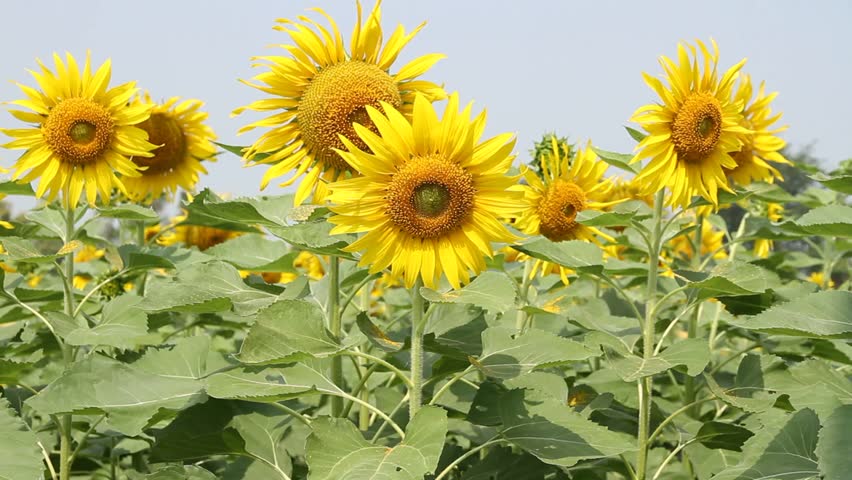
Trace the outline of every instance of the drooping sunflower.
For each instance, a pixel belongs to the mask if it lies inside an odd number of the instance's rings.
[[[38,60],[41,72],[31,72],[40,90],[18,83],[27,98],[9,103],[29,109],[31,112],[15,110],[9,111],[15,118],[35,125],[30,128],[1,130],[15,139],[3,147],[26,150],[13,166],[13,179],[29,182],[40,178],[35,196],[53,200],[61,191],[71,206],[76,206],[84,190],[87,202],[94,205],[99,194],[102,202],[109,202],[114,187],[126,194],[123,179],[139,176],[138,168],[129,157],[151,157],[154,146],[147,141],[147,133],[137,126],[149,117],[151,106],[127,104],[137,90],[133,81],[113,88],[108,87],[111,75],[111,64],[109,59],[92,74],[89,53],[81,72],[73,56],[67,53],[65,62],[54,53],[55,73]]]
[[[687,206],[693,197],[698,195],[718,206],[718,189],[730,190],[724,169],[733,169],[737,165],[730,153],[740,150],[743,144],[742,136],[750,132],[743,126],[742,103],[731,99],[733,85],[744,63],[744,59],[726,71],[720,79],[717,71],[718,48],[714,40],[712,53],[699,41],[702,63],[694,45],[678,44],[677,63],[665,56],[659,59],[666,74],[668,87],[660,80],[643,72],[644,80],[660,97],[663,103],[643,105],[634,112],[630,120],[638,123],[649,133],[636,147],[637,152],[631,162],[638,162],[646,158],[651,159],[635,178],[636,183],[643,185],[645,194],[653,194],[667,186],[672,194],[667,199],[667,205]]]
[[[272,164],[262,179],[261,188],[265,188],[271,179],[296,171],[279,186],[291,186],[300,176],[305,175],[296,192],[295,201],[297,206],[313,195],[313,203],[321,203],[327,194],[326,182],[343,178],[357,172],[335,150],[344,148],[341,135],[365,152],[370,150],[354,131],[353,123],[358,123],[376,132],[367,114],[366,107],[379,108],[383,101],[410,118],[414,97],[419,94],[432,101],[447,97],[442,87],[430,82],[416,79],[432,67],[444,55],[430,54],[414,59],[391,74],[390,70],[404,46],[425,26],[424,22],[407,35],[400,24],[383,47],[380,2],[378,0],[363,26],[361,4],[357,3],[357,20],[348,50],[344,46],[340,31],[332,18],[320,9],[313,10],[326,17],[331,27],[330,31],[307,17],[299,17],[301,23],[281,18],[275,29],[288,33],[295,45],[281,45],[291,56],[258,56],[270,70],[253,77],[257,83],[243,82],[273,96],[234,110],[234,116],[246,110],[276,112],[271,116],[243,127],[241,133],[260,127],[271,128],[243,153],[249,164]]]
[[[123,179],[130,201],[152,201],[164,194],[173,195],[179,187],[191,192],[199,178],[199,174],[208,174],[201,161],[214,161],[216,150],[212,142],[217,138],[211,127],[205,124],[208,114],[200,110],[204,103],[195,99],[182,100],[177,97],[173,97],[162,103],[153,102],[147,92],[143,95],[134,99],[133,104],[150,106],[151,116],[138,126],[148,133],[149,141],[157,146],[151,157],[134,157],[132,161],[141,167],[146,167],[139,176]]]
[[[507,190],[516,183],[516,178],[507,175],[513,160],[511,152],[515,142],[511,134],[505,133],[480,142],[486,119],[484,112],[470,120],[472,105],[468,104],[460,113],[458,94],[452,94],[440,121],[428,97],[421,95],[416,96],[410,121],[391,104],[383,103],[383,112],[371,106],[366,107],[373,129],[356,123],[355,130],[369,151],[362,149],[354,142],[343,138],[347,150],[338,153],[363,175],[330,184],[333,234],[368,232],[345,249],[350,252],[363,251],[359,265],[370,265],[370,272],[379,272],[392,264],[392,274],[403,277],[407,287],[411,287],[419,276],[429,288],[436,288],[443,273],[454,289],[469,281],[471,271],[477,273],[486,268],[484,257],[491,257],[494,252],[490,242],[512,242],[518,240],[498,219],[514,217],[521,203],[521,193]]]
[[[541,177],[530,169],[523,170],[527,185],[522,186],[526,207],[516,221],[515,226],[528,235],[541,235],[552,241],[578,240],[589,241],[599,244],[598,236],[610,241],[614,239],[598,229],[578,223],[575,218],[582,211],[588,209],[603,209],[624,200],[609,201],[612,183],[601,178],[609,165],[599,160],[591,148],[591,142],[584,148],[567,149],[558,147],[556,137],[551,137],[552,149],[540,157]],[[537,259],[531,274],[539,272],[543,275],[558,272],[565,283],[570,270]],[[570,155],[563,153],[571,151]]]
[[[770,104],[777,95],[777,91],[766,95],[764,82],[762,81],[755,98],[750,75],[741,76],[740,84],[734,98],[734,102],[743,104],[743,115],[742,126],[753,132],[746,136],[744,144],[740,150],[732,154],[737,167],[725,171],[731,180],[740,185],[747,185],[755,181],[764,181],[772,184],[776,178],[783,179],[781,173],[770,162],[786,164],[791,163],[779,152],[787,143],[775,135],[780,132],[786,130],[786,126],[773,128],[773,124],[781,118],[781,112],[773,115]]]

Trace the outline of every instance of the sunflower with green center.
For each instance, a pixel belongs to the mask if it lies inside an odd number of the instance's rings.
[[[199,174],[208,174],[201,161],[214,161],[216,150],[212,142],[217,138],[211,127],[205,124],[209,114],[200,110],[204,103],[199,100],[192,99],[182,100],[177,97],[173,97],[162,103],[153,102],[147,92],[142,96],[136,98],[132,104],[148,106],[151,110],[151,117],[138,126],[148,133],[150,142],[157,146],[151,157],[133,157],[134,163],[143,169],[140,176],[123,179],[130,201],[152,201],[164,194],[170,196],[174,195],[179,187],[191,192],[199,180]]]
[[[593,242],[600,245],[599,236],[611,242],[615,239],[598,229],[578,223],[575,218],[582,211],[589,209],[600,210],[620,202],[624,199],[609,200],[612,183],[601,178],[609,165],[599,160],[592,150],[590,141],[585,148],[568,149],[558,147],[556,137],[551,137],[552,149],[540,157],[541,177],[529,168],[523,170],[527,185],[522,186],[526,207],[516,221],[515,226],[528,235],[541,235],[552,241],[580,240]],[[567,283],[567,276],[571,271],[562,267],[537,259],[531,274],[539,272],[543,275],[559,272],[563,282]]]
[[[419,94],[430,101],[440,100],[446,97],[444,90],[434,83],[415,79],[432,67],[444,55],[430,54],[414,59],[391,74],[390,70],[405,45],[425,26],[424,22],[407,35],[400,24],[383,47],[379,0],[363,25],[360,1],[357,5],[357,19],[348,52],[334,20],[320,9],[313,9],[330,21],[330,31],[307,17],[298,17],[302,23],[281,19],[275,29],[288,33],[295,45],[280,45],[291,55],[258,57],[270,70],[254,77],[257,83],[243,82],[273,96],[234,110],[234,115],[250,110],[276,112],[271,116],[243,127],[241,133],[260,127],[271,128],[243,153],[248,163],[272,165],[262,178],[261,189],[265,188],[271,179],[296,171],[279,186],[289,186],[304,174],[295,196],[295,204],[300,205],[313,194],[313,203],[322,203],[328,193],[326,183],[359,173],[336,152],[344,147],[341,138],[345,138],[364,151],[370,150],[356,133],[353,124],[358,123],[377,133],[367,113],[367,107],[379,108],[383,102],[389,104],[408,118],[411,114],[414,97]]]
[[[67,53],[65,62],[54,53],[55,73],[38,60],[41,72],[30,71],[41,90],[17,83],[27,98],[9,102],[32,111],[10,110],[16,119],[35,125],[30,128],[1,130],[15,139],[3,147],[26,150],[13,166],[13,179],[28,182],[39,179],[36,197],[47,196],[51,202],[61,191],[67,203],[75,207],[84,191],[89,204],[95,204],[98,194],[103,202],[109,202],[113,188],[127,194],[123,180],[141,175],[130,157],[151,157],[154,146],[148,142],[146,132],[137,126],[150,116],[150,106],[127,104],[138,90],[132,81],[110,89],[111,65],[109,59],[92,74],[89,54],[81,72],[73,56]]]
[[[644,186],[644,193],[653,194],[668,186],[671,193],[666,204],[686,207],[694,196],[700,195],[717,207],[719,189],[730,191],[724,169],[734,169],[737,164],[730,153],[741,150],[743,143],[742,136],[751,132],[743,126],[742,102],[730,99],[733,85],[744,63],[744,59],[726,71],[720,79],[717,71],[718,48],[714,40],[712,54],[702,42],[698,42],[703,60],[703,68],[695,46],[679,44],[677,63],[662,55],[660,62],[666,74],[668,86],[663,85],[662,81],[647,74],[643,74],[645,81],[660,97],[662,103],[648,104],[638,108],[630,120],[638,123],[649,133],[636,147],[637,152],[631,162],[638,162],[646,158],[651,159],[634,179],[637,183]]]
[[[775,134],[786,130],[786,126],[775,128],[771,126],[781,118],[781,113],[773,115],[770,104],[777,95],[777,91],[766,95],[764,82],[762,81],[755,98],[750,75],[742,75],[739,87],[734,97],[734,101],[743,105],[743,127],[751,131],[741,149],[732,154],[737,166],[726,171],[728,178],[739,185],[747,185],[755,181],[764,181],[772,184],[776,178],[783,180],[781,173],[770,162],[785,164],[792,164],[779,152],[787,143]]]
[[[486,120],[485,112],[470,120],[472,106],[468,104],[460,113],[458,94],[449,97],[443,118],[439,119],[429,98],[419,94],[415,99],[410,121],[391,104],[383,103],[382,110],[367,106],[371,127],[355,124],[355,129],[366,150],[345,137],[340,137],[347,150],[337,152],[363,176],[338,181],[330,185],[333,234],[368,232],[345,249],[351,252],[363,251],[359,265],[369,265],[372,274],[391,266],[393,275],[401,276],[409,289],[419,277],[427,287],[436,288],[443,273],[454,289],[469,281],[471,272],[478,273],[486,268],[484,258],[493,255],[492,242],[513,242],[518,239],[498,220],[516,215],[521,201],[521,192],[508,191],[518,179],[506,175],[512,164],[514,141],[511,134],[505,133],[481,142]]]

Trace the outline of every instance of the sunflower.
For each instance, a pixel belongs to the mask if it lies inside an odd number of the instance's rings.
[[[754,242],[753,251],[755,256],[759,258],[767,258],[774,247],[774,241],[769,239],[756,239]],[[782,218],[784,207],[780,204],[770,202],[766,204],[766,215],[769,220],[773,222],[780,222]]]
[[[186,219],[186,215],[180,215],[173,218],[171,224],[161,230],[158,228],[157,233],[151,236],[158,234],[157,241],[160,245],[172,245],[180,243],[187,247],[195,246],[201,251],[235,238],[243,234],[245,232],[233,231],[207,226],[184,224],[180,224]]]
[[[271,179],[295,170],[295,174],[279,185],[290,186],[302,175],[307,175],[296,191],[295,202],[297,206],[313,194],[313,201],[320,204],[327,194],[326,182],[340,179],[357,172],[335,151],[344,148],[341,135],[363,151],[369,152],[369,147],[358,137],[352,123],[358,123],[377,133],[367,114],[366,107],[379,108],[383,101],[410,118],[414,98],[418,93],[432,102],[447,97],[442,87],[433,83],[415,79],[433,66],[443,55],[431,54],[416,58],[391,75],[390,70],[404,46],[423,28],[425,22],[408,34],[399,25],[383,48],[380,5],[378,1],[363,26],[360,1],[357,5],[357,20],[348,52],[344,46],[340,32],[334,20],[320,9],[313,9],[330,21],[331,31],[305,17],[298,17],[302,23],[281,19],[275,29],[288,33],[295,45],[281,45],[291,55],[258,57],[271,69],[254,77],[258,83],[245,83],[275,97],[256,101],[234,111],[234,116],[246,110],[275,111],[274,115],[243,127],[240,133],[259,127],[271,128],[243,153],[249,163],[274,165],[264,174],[260,188],[265,188]]]
[[[118,173],[125,179],[139,176],[138,168],[129,157],[151,157],[154,146],[147,141],[147,133],[137,126],[149,117],[150,107],[146,105],[129,105],[128,101],[138,91],[132,81],[110,89],[111,64],[109,59],[92,74],[89,53],[81,72],[74,58],[68,53],[65,62],[54,53],[55,74],[38,59],[41,73],[31,72],[41,91],[18,83],[27,98],[10,103],[33,111],[10,110],[15,118],[35,125],[30,128],[1,130],[16,140],[3,145],[7,148],[26,150],[14,165],[13,179],[28,182],[40,178],[36,196],[53,200],[60,191],[72,207],[76,206],[84,190],[89,204],[94,204],[99,193],[102,201],[109,202],[114,187],[126,194],[126,189]]]
[[[403,277],[407,287],[411,287],[419,276],[429,288],[436,288],[443,272],[454,289],[469,281],[471,271],[478,273],[486,268],[484,258],[493,256],[492,242],[513,242],[518,239],[498,220],[516,215],[521,201],[521,192],[509,191],[518,178],[507,176],[513,160],[511,152],[515,142],[511,134],[505,133],[480,142],[486,119],[485,112],[470,120],[472,105],[468,104],[460,113],[458,94],[452,94],[440,121],[429,98],[420,94],[415,98],[411,122],[391,104],[382,103],[383,112],[369,105],[366,111],[379,136],[371,128],[356,124],[355,130],[369,151],[362,149],[354,142],[343,138],[347,151],[339,151],[342,157],[364,176],[338,181],[330,186],[331,191],[333,234],[368,232],[345,249],[350,252],[363,251],[359,265],[370,265],[370,272],[377,273],[392,264],[392,274]]]
[[[140,176],[123,179],[131,201],[155,200],[163,194],[173,195],[179,187],[190,192],[198,182],[199,174],[208,174],[201,161],[214,161],[216,151],[212,141],[217,138],[211,127],[205,124],[208,114],[200,110],[204,103],[199,100],[192,99],[182,100],[175,96],[160,104],[153,102],[147,92],[134,100],[133,105],[144,105],[152,108],[150,118],[138,126],[148,133],[150,142],[158,146],[150,158],[133,158],[134,163],[143,168]]]
[[[598,159],[591,149],[591,142],[586,148],[560,149],[557,145],[556,137],[551,137],[552,147],[551,152],[574,151],[569,162],[569,155],[561,153],[541,155],[541,177],[529,168],[523,169],[527,185],[522,186],[526,207],[514,224],[518,229],[529,235],[541,235],[552,241],[577,240],[589,241],[599,244],[598,236],[613,242],[613,238],[594,227],[586,226],[577,222],[576,217],[582,211],[588,209],[604,209],[623,200],[608,201],[612,183],[601,179],[608,165]],[[532,273],[539,272],[543,275],[558,272],[567,284],[567,275],[574,272],[537,259]]]
[[[638,162],[645,158],[651,159],[634,179],[637,183],[644,186],[644,194],[652,194],[668,186],[672,194],[666,199],[669,205],[688,206],[693,196],[699,195],[717,206],[719,188],[730,191],[724,169],[733,169],[737,165],[730,152],[739,151],[743,145],[742,136],[751,132],[743,126],[742,102],[730,100],[733,86],[745,59],[726,71],[720,80],[717,71],[718,49],[714,40],[712,55],[703,43],[698,42],[703,62],[702,69],[695,46],[679,44],[677,63],[664,56],[659,60],[667,76],[668,88],[658,79],[643,73],[645,81],[661,98],[663,104],[648,104],[637,109],[630,120],[639,123],[649,134],[636,146],[637,152],[631,162]]]
[[[740,82],[739,87],[734,97],[734,101],[743,105],[743,116],[742,125],[753,133],[748,135],[742,148],[733,154],[736,165],[733,169],[726,170],[728,177],[734,182],[741,185],[747,185],[755,181],[764,181],[772,184],[776,178],[783,179],[782,175],[770,162],[786,164],[791,164],[779,151],[786,145],[785,141],[774,135],[788,128],[784,126],[773,129],[772,125],[781,118],[781,113],[773,115],[770,104],[777,95],[777,91],[767,95],[765,91],[765,83],[761,82],[757,95],[753,100],[753,89],[750,75],[743,75]]]

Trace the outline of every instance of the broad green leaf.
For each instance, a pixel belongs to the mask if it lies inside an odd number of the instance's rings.
[[[43,478],[44,468],[37,437],[11,407],[7,399],[0,396],[0,480],[39,480]]]
[[[420,480],[435,470],[442,450],[447,432],[447,413],[439,407],[423,406],[406,427],[406,438],[392,448],[371,443],[364,439],[362,434],[349,420],[325,417],[315,420],[312,424],[313,432],[307,441],[307,460],[310,470],[309,480]]]
[[[129,349],[139,345],[151,343],[152,339],[147,336],[148,327],[147,322],[147,314],[138,307],[143,298],[130,294],[118,296],[104,305],[100,320],[95,326],[78,328],[68,334],[65,340],[71,345],[109,346],[124,349]]]
[[[741,451],[741,447],[748,439],[754,435],[750,430],[733,424],[714,421],[710,421],[703,424],[697,433],[696,437],[700,443],[709,448],[716,449],[722,449],[736,451]]]
[[[625,128],[628,133],[631,137],[632,138],[638,142],[642,141],[642,140],[648,136],[644,133],[630,127],[625,126]]]
[[[356,318],[356,323],[358,328],[368,339],[372,344],[381,349],[388,352],[395,352],[401,350],[404,346],[403,342],[396,341],[388,337],[385,332],[371,321],[369,315],[364,312],[360,312]]]
[[[584,225],[595,227],[625,226],[630,225],[631,221],[634,216],[634,212],[604,212],[593,210],[584,210],[579,213],[576,218],[577,222]]]
[[[226,399],[240,399],[261,402],[273,402],[311,393],[318,393],[339,396],[344,396],[345,392],[332,382],[328,370],[330,364],[327,359],[317,360],[309,360],[283,367],[247,367],[216,373],[207,378],[207,392],[211,397]]]
[[[184,206],[188,216],[182,223],[186,224],[208,226],[230,230],[254,232],[259,231],[252,225],[277,226],[286,224],[282,217],[286,215],[292,207],[292,196],[260,197],[256,199],[245,199],[223,200],[212,193],[209,189],[205,189],[193,198],[192,202]],[[259,209],[263,210],[265,214],[260,213]]]
[[[259,312],[242,345],[239,355],[240,361],[247,364],[283,363],[311,357],[322,357],[332,355],[341,349],[340,345],[326,329],[323,311],[314,303],[298,300],[280,300]]]
[[[828,418],[823,421],[818,440],[816,450],[820,472],[824,475],[824,480],[846,480],[852,470],[852,457],[849,453],[849,447],[852,443],[852,405],[845,405],[835,410]]]
[[[485,271],[476,278],[468,285],[458,290],[451,290],[443,294],[422,286],[420,294],[427,300],[434,303],[457,303],[474,305],[494,313],[502,313],[515,306],[517,298],[517,291],[512,281],[505,273],[492,271]]]
[[[604,162],[621,169],[633,173],[638,173],[638,169],[630,163],[633,158],[633,155],[612,152],[600,149],[596,147],[592,147],[592,149]]]
[[[511,247],[533,257],[551,262],[583,272],[600,273],[603,269],[603,260],[601,248],[591,243],[576,240],[572,241],[554,242],[541,237],[520,245],[515,245]]]
[[[51,262],[60,256],[55,253],[51,254],[44,254],[31,240],[19,237],[7,236],[9,237],[0,237],[0,243],[4,247],[6,255],[12,260],[21,262],[42,263]]]
[[[767,388],[789,396],[789,402],[797,409],[809,408],[817,412],[820,417],[827,418],[834,410],[842,405],[852,404],[852,381],[844,373],[833,368],[829,363],[815,359],[809,359],[791,366],[788,370],[778,370],[765,374],[764,378]]]
[[[477,360],[471,360],[483,373],[491,377],[508,379],[529,373],[535,368],[582,360],[595,356],[595,352],[580,343],[542,330],[530,329],[519,335],[515,329],[504,327],[491,327],[482,332],[483,353]]]
[[[852,173],[840,173],[831,175],[827,175],[821,172],[817,172],[809,177],[821,183],[828,188],[835,191],[847,194],[852,195]]]
[[[4,182],[0,182],[0,194],[11,195],[34,196],[34,191],[29,183],[23,183],[16,181],[6,181]]]
[[[44,415],[70,413],[106,413],[109,425],[116,430],[127,435],[139,435],[152,417],[161,409],[177,411],[205,399],[201,382],[192,379],[178,378],[148,373],[100,355],[94,354],[77,363],[68,371],[26,402],[31,407]]]
[[[210,350],[210,337],[203,335],[179,338],[175,340],[173,345],[165,345],[155,348],[149,348],[142,357],[133,363],[132,367],[148,373],[174,378],[199,379],[205,376],[208,372],[208,362]]]
[[[292,264],[298,253],[293,251],[283,242],[267,238],[261,235],[246,234],[210,248],[204,252],[233,265],[239,269],[260,272],[297,272]]]
[[[770,308],[757,315],[749,317],[737,317],[728,322],[734,325],[743,328],[767,333],[815,338],[852,338],[852,292],[831,290],[812,293]]]
[[[686,366],[688,375],[693,376],[699,375],[710,360],[709,348],[705,340],[697,339],[689,339],[675,343],[664,350],[658,355],[646,359],[632,353],[628,345],[613,335],[602,332],[591,332],[586,336],[586,345],[600,345],[614,371],[626,382],[632,382],[645,377],[657,374],[681,365]]]
[[[545,464],[532,455],[523,452],[519,455],[509,447],[497,446],[488,447],[485,458],[465,469],[460,480],[529,479],[559,478],[550,476],[555,472],[557,467]]]
[[[323,254],[339,256],[347,258],[355,258],[350,254],[339,250],[355,240],[356,236],[352,234],[331,235],[332,224],[324,220],[318,221],[309,221],[283,227],[269,228],[270,233],[302,249],[318,254]]]
[[[143,477],[146,480],[216,480],[217,478],[212,472],[200,467],[192,465],[168,465],[149,474]]]
[[[815,208],[809,211],[794,221],[782,223],[782,228],[797,232],[802,232],[813,235],[847,237],[852,237],[852,206],[842,205],[829,205]]]
[[[175,278],[150,283],[145,299],[139,306],[149,312],[175,311],[190,312],[215,312],[233,309],[236,314],[242,316],[251,315],[273,303],[276,299],[276,295],[247,286],[236,269],[231,265],[218,261],[190,265],[179,272]]]
[[[741,262],[726,262],[717,265],[710,272],[708,277],[700,281],[690,283],[690,287],[698,290],[699,298],[703,299],[715,297],[746,295],[758,294],[780,285],[780,280],[775,273],[752,264]]]
[[[51,208],[50,206],[46,206],[29,212],[24,216],[29,220],[49,231],[64,243],[67,243],[66,234],[66,226],[65,213],[56,208]]]
[[[733,406],[748,412],[757,413],[765,411],[772,407],[779,394],[767,388],[764,379],[764,371],[771,369],[775,357],[749,354],[744,356],[740,363],[734,383],[730,388],[724,388],[719,385],[714,378],[709,375],[705,374],[705,379],[710,390],[718,398]]]
[[[120,246],[118,249],[119,256],[121,260],[122,268],[127,271],[132,271],[147,270],[160,268],[172,270],[176,267],[175,263],[168,257],[173,257],[175,252],[174,248],[165,249],[157,247],[140,247],[136,245],[129,244]],[[188,250],[183,251],[188,253]]]
[[[815,451],[820,426],[818,416],[811,410],[805,409],[788,415],[777,413],[744,444],[742,459],[738,465],[727,468],[714,477],[713,480],[753,480],[757,479],[816,480],[819,476]]]
[[[100,207],[97,211],[99,216],[104,217],[128,220],[132,220],[150,222],[154,222],[159,221],[160,217],[153,209],[134,204],[125,204],[123,205]]]
[[[602,426],[595,424],[560,401],[549,399],[541,399],[531,400],[527,398],[524,390],[512,390],[501,398],[500,405],[502,424],[501,435],[510,442],[534,455],[545,463],[569,467],[584,459],[609,457],[636,449],[634,443],[627,436],[613,432]]]

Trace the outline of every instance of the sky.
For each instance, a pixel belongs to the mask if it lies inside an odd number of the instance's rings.
[[[852,155],[849,114],[852,110],[852,28],[852,1],[739,1],[689,2],[650,0],[641,2],[583,1],[432,0],[419,2],[387,0],[382,4],[385,39],[400,22],[409,31],[425,20],[427,25],[402,52],[396,67],[422,54],[437,52],[448,56],[422,77],[459,92],[462,101],[474,101],[475,108],[488,110],[487,136],[511,131],[517,135],[516,154],[525,162],[533,142],[550,130],[583,143],[588,139],[605,150],[630,152],[635,142],[623,130],[633,110],[657,99],[641,78],[643,70],[658,77],[662,73],[656,59],[661,55],[675,56],[678,41],[715,38],[721,50],[720,68],[726,69],[744,57],[749,59],[743,71],[780,93],[773,105],[789,129],[781,135],[794,149],[811,145],[812,153],[829,169]],[[355,1],[331,0],[228,1],[224,0],[148,0],[142,3],[113,0],[43,0],[4,2],[0,41],[0,102],[23,98],[13,81],[35,85],[26,70],[36,68],[35,58],[49,60],[53,52],[70,52],[80,60],[88,49],[97,65],[109,57],[113,64],[112,85],[134,80],[157,100],[177,96],[202,99],[221,143],[248,146],[261,132],[236,135],[237,130],[260,115],[229,116],[232,110],[266,95],[239,82],[264,70],[251,67],[251,56],[283,53],[272,45],[290,43],[287,34],[272,30],[276,18],[294,18],[307,13],[308,8],[320,6],[336,19],[347,45],[356,14]],[[265,166],[245,168],[238,157],[225,152],[199,185],[235,195],[257,195]],[[0,166],[10,166],[21,152],[0,149]],[[0,128],[21,128],[19,121],[0,110]],[[263,193],[282,193],[274,182]],[[365,0],[365,10],[372,8],[372,0]]]

